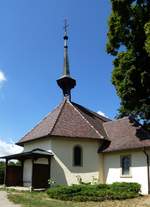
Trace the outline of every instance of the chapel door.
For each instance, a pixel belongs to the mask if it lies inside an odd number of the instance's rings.
[[[49,178],[50,174],[50,169],[49,165],[45,164],[33,164],[33,168],[32,181],[32,187],[35,188],[48,188],[48,180],[50,177]]]

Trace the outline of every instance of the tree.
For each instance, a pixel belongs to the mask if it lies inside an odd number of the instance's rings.
[[[112,55],[115,57],[113,62],[114,68],[112,74],[112,82],[116,89],[117,93],[121,100],[119,112],[118,117],[120,117],[131,114],[135,116],[137,120],[142,121],[145,126],[150,126],[150,0],[111,0],[112,6],[112,11],[109,20],[109,27],[107,45],[107,53]]]

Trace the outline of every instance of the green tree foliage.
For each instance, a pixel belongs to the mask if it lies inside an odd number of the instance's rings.
[[[127,115],[132,114],[138,119],[142,120],[145,126],[150,125],[150,0],[111,0],[112,4],[112,12],[109,19],[109,26],[107,46],[107,52],[115,57],[114,62],[114,68],[112,74],[112,82],[116,89],[117,93],[121,100],[121,104],[118,117],[121,117]]]
[[[150,21],[147,23],[146,23],[144,28],[145,30],[146,37],[145,48],[147,52],[149,55],[150,57]]]

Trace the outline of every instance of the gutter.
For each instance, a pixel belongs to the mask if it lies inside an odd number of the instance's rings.
[[[148,194],[150,194],[150,170],[149,169],[150,165],[150,161],[149,156],[145,149],[145,147],[143,151],[146,157],[147,167],[147,173],[148,187]]]

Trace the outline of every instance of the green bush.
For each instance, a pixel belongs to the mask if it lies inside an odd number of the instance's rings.
[[[48,189],[47,194],[48,192],[49,197],[56,199],[64,200],[77,201],[94,201],[113,200],[120,200],[124,199],[133,198],[139,196],[140,188],[140,184],[136,183],[128,183],[122,182],[124,183],[114,183],[110,185],[105,184],[93,185],[80,185],[64,186],[60,186],[53,188]]]
[[[136,183],[128,183],[124,182],[120,183],[118,182],[116,182],[112,184],[111,187],[112,190],[121,190],[129,192],[133,192],[138,193],[139,192],[141,187],[140,184]]]

